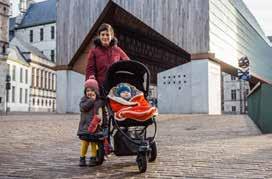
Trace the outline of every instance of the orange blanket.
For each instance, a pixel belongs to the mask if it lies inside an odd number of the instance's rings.
[[[115,116],[116,120],[122,121],[126,119],[127,118],[133,119],[139,121],[145,121],[157,114],[157,109],[154,107],[150,106],[146,99],[145,100],[144,96],[142,92],[133,97],[128,101],[127,101],[122,98],[110,95],[108,96],[110,100],[110,105],[112,109],[115,113]]]

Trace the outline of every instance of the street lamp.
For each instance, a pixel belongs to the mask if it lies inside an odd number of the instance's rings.
[[[6,116],[8,112],[8,96],[9,98],[8,93],[9,95],[9,91],[11,88],[11,82],[10,84],[11,78],[9,74],[7,75],[6,76]]]

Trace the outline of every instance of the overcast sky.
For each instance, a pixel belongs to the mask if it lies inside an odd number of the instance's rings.
[[[268,35],[272,36],[272,0],[243,0],[249,9],[255,17],[262,28],[265,34],[268,36]],[[18,6],[19,0],[10,0],[13,5],[12,10],[13,8],[13,16],[17,15],[19,13]],[[37,2],[43,1],[45,0],[34,0]]]

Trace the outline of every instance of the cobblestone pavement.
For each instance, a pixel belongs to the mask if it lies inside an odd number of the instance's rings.
[[[158,152],[158,157],[155,163],[148,163],[147,173],[139,174],[134,155],[130,157],[119,157],[113,156],[101,166],[90,168],[89,167],[83,168],[78,167],[79,151],[79,141],[76,135],[79,115],[46,115],[42,114],[34,115],[13,115],[6,117],[0,116],[0,178],[70,178],[272,178],[272,142],[271,135],[261,135],[254,125],[247,116],[241,116],[227,115],[219,116],[197,115],[160,115],[158,121],[159,129],[157,138]]]

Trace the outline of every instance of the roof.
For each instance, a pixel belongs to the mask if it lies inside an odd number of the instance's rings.
[[[23,65],[29,66],[29,64],[27,60],[22,53],[18,47],[13,45],[10,45],[9,50],[8,48],[9,53],[8,51],[8,58],[6,59],[13,61],[14,61]]]
[[[30,52],[41,58],[48,60],[48,59],[45,55],[40,52],[40,50],[28,43],[22,40],[22,38],[20,36],[16,35],[10,42],[10,44],[18,47],[22,53],[25,53]]]
[[[18,28],[22,28],[40,25],[42,24],[55,23],[56,21],[56,0],[49,0],[41,2],[31,4],[27,10],[21,23]]]

